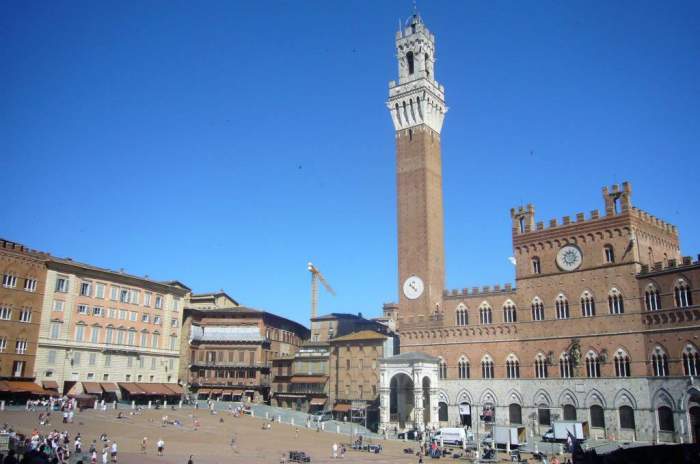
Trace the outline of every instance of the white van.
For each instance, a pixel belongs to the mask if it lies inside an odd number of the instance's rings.
[[[465,430],[462,428],[440,428],[433,437],[434,441],[438,442],[442,441],[442,443],[462,446],[467,440],[467,436]]]

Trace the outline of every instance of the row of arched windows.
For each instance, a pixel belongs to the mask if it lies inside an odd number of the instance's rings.
[[[616,288],[612,288],[608,294],[608,314],[624,314],[624,299],[622,293]],[[586,317],[596,316],[596,300],[590,291],[586,290],[581,294],[580,301],[581,316]],[[571,316],[569,299],[561,292],[554,301],[556,319],[569,319]],[[502,305],[503,321],[507,323],[513,323],[518,321],[517,308],[514,302],[509,299]],[[540,297],[535,297],[531,304],[531,316],[533,321],[540,321],[545,320],[544,305]],[[485,300],[479,307],[479,323],[483,325],[493,323],[493,315],[492,308]],[[457,326],[465,326],[469,324],[468,308],[461,302],[455,310],[455,322]]]
[[[681,278],[674,283],[673,294],[675,307],[680,308],[686,308],[693,305],[691,287],[685,279]],[[644,295],[645,309],[648,311],[657,311],[662,309],[660,294],[658,288],[655,284],[651,283],[646,287]]]
[[[688,344],[682,352],[680,361],[682,362],[684,375],[689,376],[697,376],[700,371],[700,353],[694,345]],[[653,376],[669,376],[669,359],[665,351],[660,347],[656,347],[652,353],[650,360]],[[615,377],[631,377],[631,358],[625,350],[620,348],[615,353],[612,359]],[[589,378],[601,378],[601,363],[605,361],[595,351],[589,350],[583,358],[582,369],[585,364],[585,376]],[[559,378],[571,378],[576,376],[576,366],[572,357],[568,352],[562,352],[558,360]],[[549,369],[554,362],[543,353],[538,353],[533,361],[534,378],[548,378],[550,374]],[[505,374],[508,379],[520,379],[520,362],[515,354],[508,354],[505,363]],[[481,378],[494,378],[494,362],[491,356],[487,354],[481,358]],[[457,364],[458,379],[470,379],[470,362],[466,356],[461,356]],[[445,361],[440,357],[439,368],[440,378],[444,379],[448,378],[448,367]]]
[[[658,431],[663,432],[675,432],[674,414],[672,408],[666,405],[661,405],[656,410]],[[630,405],[621,405],[617,410],[620,430],[636,430],[636,425],[634,410]],[[606,429],[606,418],[604,409],[601,405],[595,404],[588,408],[591,428]],[[537,408],[536,418],[539,425],[544,426],[551,426],[554,417],[551,413],[551,408],[546,404],[540,404]],[[523,424],[522,406],[517,403],[508,404],[508,423],[515,425]],[[578,421],[579,410],[572,404],[562,405],[563,421]],[[484,405],[481,417],[485,422],[494,422],[496,407],[492,402]],[[439,406],[439,421],[448,422],[448,412],[447,403],[440,401]],[[471,414],[464,415],[460,414],[461,425],[471,425]],[[460,406],[469,404],[463,401]]]

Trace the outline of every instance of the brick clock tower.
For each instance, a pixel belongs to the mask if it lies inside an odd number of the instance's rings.
[[[442,311],[442,298],[444,286],[444,248],[441,149],[440,135],[445,114],[447,110],[444,99],[444,88],[435,79],[434,69],[435,59],[435,37],[426,27],[418,14],[414,14],[406,24],[404,28],[396,33],[396,46],[399,75],[399,80],[390,82],[389,99],[387,103],[395,128],[398,214],[399,319],[404,327],[427,320],[433,315]]]

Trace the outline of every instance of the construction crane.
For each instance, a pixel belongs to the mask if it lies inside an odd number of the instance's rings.
[[[325,279],[319,270],[310,262],[307,262],[307,268],[311,275],[311,319],[317,317],[318,295],[318,282],[320,281],[326,290],[331,294],[335,296],[335,292],[334,291]]]

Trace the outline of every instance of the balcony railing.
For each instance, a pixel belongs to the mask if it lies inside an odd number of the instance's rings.
[[[255,386],[269,387],[271,384],[270,380],[266,378],[258,379],[228,379],[206,378],[192,378],[190,382],[191,384],[201,386],[224,388],[241,388]]]
[[[264,362],[234,362],[212,361],[200,361],[196,360],[191,363],[191,367],[219,367],[224,368],[228,367],[233,368],[270,368],[272,364]]]

